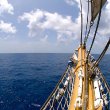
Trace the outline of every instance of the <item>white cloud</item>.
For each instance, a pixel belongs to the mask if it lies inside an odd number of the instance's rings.
[[[81,22],[80,11],[77,13],[79,13],[77,18],[73,21],[71,16],[63,16],[57,13],[51,13],[43,10],[37,9],[37,10],[29,12],[30,13],[25,13],[21,16],[19,16],[19,19],[22,21],[28,21],[28,25],[27,26],[29,29],[29,34],[27,34],[31,37],[40,36],[42,36],[42,32],[43,33],[47,30],[51,30],[56,32],[57,34],[57,38],[56,38],[58,42],[66,42],[64,43],[68,42],[69,44],[69,42],[80,38],[80,32]],[[83,27],[85,27],[86,23],[87,6],[87,2],[85,1],[83,1],[83,19],[84,19],[83,23]],[[72,5],[76,3],[77,4],[79,9],[80,9],[80,4],[79,0],[66,0],[67,3],[69,3],[69,5]]]
[[[4,13],[14,14],[13,10],[14,11],[13,5],[12,7],[12,4],[9,3],[8,0],[0,0],[0,16],[3,12]]]
[[[11,34],[15,34],[17,30],[16,29],[11,23],[5,23],[4,21],[0,21],[0,31],[4,33],[5,33],[9,34],[7,33]]]
[[[47,42],[48,36],[49,35],[45,35],[45,37],[40,39],[41,42]]]
[[[57,36],[57,38],[56,38],[58,42],[69,42],[80,38],[80,26],[81,24],[80,11],[77,13],[79,13],[77,18],[73,21],[71,16],[62,16],[61,14],[55,13],[50,13],[50,12],[38,9],[37,10],[25,13],[21,16],[19,16],[19,19],[22,21],[28,21],[28,25],[27,26],[29,29],[29,36],[32,37],[36,37],[34,36],[41,37],[43,32],[44,34],[47,29],[48,30],[51,30],[55,32],[56,32]],[[102,13],[102,17],[103,21],[101,21],[100,26],[98,32],[98,37],[101,36],[105,35],[106,36],[110,36],[110,30],[109,32],[110,27],[109,23],[110,19],[109,13],[110,15],[110,9],[109,4],[110,6],[110,0],[108,0],[108,4],[105,7],[105,8]],[[86,25],[87,8],[87,4],[88,5],[87,1],[83,0],[82,0],[83,8],[83,28],[84,30]],[[72,5],[76,3],[79,9],[80,9],[80,1],[78,0],[64,0],[70,5]],[[90,36],[92,36],[93,32],[93,29],[92,32]],[[83,36],[85,32],[84,32],[85,30],[83,32]],[[106,20],[105,18],[106,15]],[[89,19],[90,21],[90,16]],[[42,35],[44,36],[46,35]],[[49,35],[48,37],[50,37]]]
[[[65,0],[66,3],[70,5],[74,5],[75,4],[75,0]]]
[[[108,0],[108,2],[105,8],[102,12],[101,21],[99,30],[99,34],[105,37],[110,37],[110,24],[109,26],[110,18],[110,0]]]
[[[57,34],[57,40],[59,40],[60,41],[61,39],[61,42],[65,40],[63,39],[74,40],[72,39],[76,38],[76,34],[77,36],[79,35],[79,31],[78,29],[80,25],[79,25],[80,23],[78,19],[77,18],[75,22],[73,22],[71,16],[63,16],[57,13],[52,13],[38,9],[36,11],[32,11],[29,13],[25,13],[21,16],[19,16],[19,19],[22,21],[27,21],[29,22],[27,26],[29,29],[29,36],[33,37],[38,36],[36,37],[41,36],[42,33],[47,30],[51,30],[56,32]],[[64,37],[65,35],[65,39]]]

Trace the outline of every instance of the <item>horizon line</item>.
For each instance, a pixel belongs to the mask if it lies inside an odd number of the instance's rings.
[[[74,54],[71,52],[1,52],[0,54]],[[99,53],[90,53],[93,54],[101,54]],[[110,53],[106,53],[106,55],[110,55]]]

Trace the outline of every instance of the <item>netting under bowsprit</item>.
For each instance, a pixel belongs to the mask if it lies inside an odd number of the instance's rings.
[[[66,71],[59,82],[54,90],[45,103],[41,109],[42,110],[67,110],[69,106],[70,102],[73,89],[74,85],[74,82],[75,76],[72,70],[72,67],[68,66],[67,70]]]

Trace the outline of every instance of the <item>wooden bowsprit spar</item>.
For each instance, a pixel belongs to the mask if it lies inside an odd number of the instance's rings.
[[[69,105],[69,110],[82,110],[83,108],[83,104],[85,91],[85,87],[86,83],[85,85],[86,82],[85,77],[86,73],[85,75],[86,70],[85,66],[86,64],[85,59],[86,61],[86,50],[84,46],[82,44],[78,49],[78,63],[75,70],[77,71],[74,73],[76,77],[75,80],[74,88],[73,93],[71,98],[70,107]],[[82,53],[82,57],[80,56]],[[82,61],[82,66],[81,64]]]

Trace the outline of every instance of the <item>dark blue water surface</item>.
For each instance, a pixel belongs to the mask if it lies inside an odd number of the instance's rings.
[[[73,54],[0,54],[0,110],[39,110],[40,108],[54,88],[56,84],[65,70],[67,65],[67,62],[70,57]],[[110,84],[110,55],[106,55],[100,65],[100,67],[105,76],[108,83]],[[99,55],[95,55],[96,59],[98,56]]]

